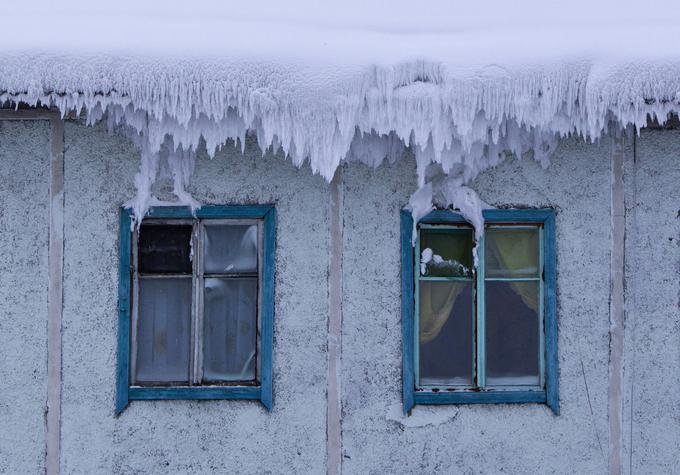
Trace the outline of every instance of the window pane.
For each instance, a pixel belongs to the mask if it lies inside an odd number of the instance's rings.
[[[421,268],[420,273],[424,276],[447,276],[470,277],[472,266],[473,233],[471,229],[451,229],[443,230],[423,229],[420,233]]]
[[[255,379],[257,326],[257,278],[205,278],[204,316],[204,381],[250,381]]]
[[[420,385],[472,385],[473,359],[472,282],[441,282],[421,281],[420,285],[419,304],[419,328],[420,356],[419,361]]]
[[[189,376],[192,280],[188,278],[141,278],[139,282],[139,310],[137,344],[136,382],[188,382]]]
[[[192,225],[141,225],[139,237],[139,272],[144,273],[177,273],[188,274],[192,273],[191,254],[191,243]]]
[[[539,282],[486,282],[486,385],[539,385]]]
[[[258,236],[257,225],[210,225],[206,224],[204,236],[205,256],[204,262],[205,272],[215,273],[257,272],[257,254]]]
[[[539,228],[507,229],[499,227],[492,227],[485,230],[486,250],[485,248],[486,277],[509,277],[522,278],[539,276]]]

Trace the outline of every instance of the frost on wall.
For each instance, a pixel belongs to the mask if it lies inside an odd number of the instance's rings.
[[[135,178],[137,194],[128,202],[138,221],[150,206],[165,205],[150,192],[161,167],[171,170],[178,205],[200,206],[185,189],[195,164],[195,151],[203,138],[211,155],[230,139],[243,146],[247,132],[255,134],[262,149],[282,149],[296,167],[308,161],[312,170],[330,181],[341,162],[357,160],[375,167],[400,155],[408,145],[416,157],[418,188],[408,203],[417,221],[435,206],[458,209],[475,227],[478,238],[483,229],[482,209],[486,206],[467,184],[483,171],[498,164],[509,156],[529,156],[546,166],[559,138],[575,134],[586,140],[598,140],[610,125],[644,127],[649,115],[663,123],[670,113],[680,110],[680,68],[670,64],[627,63],[613,67],[587,61],[548,67],[483,70],[483,74],[464,73],[435,61],[412,61],[390,66],[360,66],[342,69],[323,63],[286,64],[263,61],[157,61],[123,58],[105,60],[84,56],[22,55],[0,62],[0,103],[55,107],[63,113],[85,113],[89,124],[105,119],[112,126],[123,126],[141,152],[141,168]]]

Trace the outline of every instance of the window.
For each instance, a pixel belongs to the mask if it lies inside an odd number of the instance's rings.
[[[555,309],[555,273],[554,214],[552,210],[485,210],[485,233],[477,247],[478,267],[474,266],[474,229],[459,215],[449,211],[433,211],[418,223],[416,247],[412,246],[413,221],[410,212],[402,211],[402,255],[403,379],[404,411],[408,411],[416,404],[513,403],[546,403],[558,414],[557,327]]]
[[[185,207],[153,207],[138,229],[131,229],[131,212],[125,209],[121,211],[120,235],[119,344],[117,412],[121,412],[131,400],[168,399],[258,399],[270,410],[272,402],[273,293],[274,281],[275,209],[271,206],[204,206],[194,215]]]

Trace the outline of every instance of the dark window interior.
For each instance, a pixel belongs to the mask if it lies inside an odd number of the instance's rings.
[[[141,225],[139,240],[139,271],[143,274],[192,274],[192,264],[190,260],[192,225]]]

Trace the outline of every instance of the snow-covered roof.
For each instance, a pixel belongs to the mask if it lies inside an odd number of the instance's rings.
[[[422,196],[412,204],[426,211],[432,198],[450,205],[462,186],[482,170],[501,161],[508,151],[520,155],[532,149],[535,158],[546,161],[558,137],[573,133],[596,140],[611,122],[644,126],[648,113],[662,120],[680,108],[680,4],[676,1],[594,0],[450,2],[364,1],[320,2],[311,0],[244,2],[196,1],[143,2],[128,0],[97,2],[83,0],[30,2],[11,0],[2,3],[7,16],[0,31],[0,102],[39,104],[58,108],[63,112],[84,110],[92,122],[103,118],[128,125],[142,152],[143,164],[137,183],[139,193],[132,205],[141,213],[154,201],[149,190],[160,160],[168,160],[175,173],[178,196],[185,202],[191,201],[182,189],[193,163],[193,152],[202,136],[211,152],[230,138],[243,140],[247,130],[256,132],[261,146],[281,146],[298,166],[308,159],[313,170],[330,180],[339,163],[350,156],[375,165],[399,142],[414,147]],[[427,188],[427,165],[435,161],[456,194]],[[357,141],[357,133],[371,136]]]

